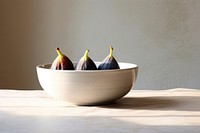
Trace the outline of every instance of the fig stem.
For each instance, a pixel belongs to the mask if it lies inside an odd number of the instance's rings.
[[[59,56],[63,56],[63,55],[58,47],[57,49],[56,47],[56,50]]]
[[[84,57],[85,60],[89,59],[88,58],[88,54],[89,52],[88,48],[85,52]]]
[[[109,57],[113,57],[113,48],[114,47],[110,46],[110,52]]]

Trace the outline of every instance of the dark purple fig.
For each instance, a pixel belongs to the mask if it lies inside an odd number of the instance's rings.
[[[76,67],[76,70],[97,70],[97,68],[95,64],[92,59],[88,56],[89,50],[86,50],[84,55],[79,61]]]
[[[114,47],[110,46],[110,52],[108,56],[101,62],[103,63],[100,63],[99,67],[98,65],[98,70],[102,70],[113,69],[120,69],[118,62],[116,60],[113,55],[113,48]]]
[[[72,62],[66,55],[62,54],[59,48],[56,48],[56,51],[58,55],[54,61],[53,62],[51,66],[51,69],[56,70],[74,70],[75,69]]]

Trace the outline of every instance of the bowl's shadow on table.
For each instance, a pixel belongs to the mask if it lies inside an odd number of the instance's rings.
[[[139,109],[156,110],[169,110],[188,111],[200,111],[200,97],[188,96],[172,96],[160,97],[157,96],[153,97],[125,97],[111,104],[99,106],[99,107],[104,108],[123,109]]]

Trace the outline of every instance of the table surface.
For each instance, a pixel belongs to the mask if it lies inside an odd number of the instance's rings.
[[[95,133],[160,133],[200,133],[200,90],[179,88],[166,90],[131,90],[125,97],[113,104],[101,106],[77,106],[69,103],[58,101],[50,97],[42,90],[10,90],[0,89],[0,133]]]

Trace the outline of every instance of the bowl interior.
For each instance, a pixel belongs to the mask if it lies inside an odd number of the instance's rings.
[[[102,70],[83,70],[85,71],[81,70],[75,70],[77,71],[73,70],[60,70],[58,71],[63,71],[70,72],[70,71],[75,72],[96,72],[111,71],[120,71],[130,69],[138,69],[138,66],[135,64],[129,63],[119,62],[120,69],[116,69]],[[50,69],[51,65],[52,64],[48,63],[46,64],[42,64],[37,66],[37,68],[39,68]],[[99,66],[101,62],[95,62],[96,66],[98,67]],[[73,62],[74,66],[78,65],[77,64],[77,62]],[[55,70],[57,71],[59,70]]]

